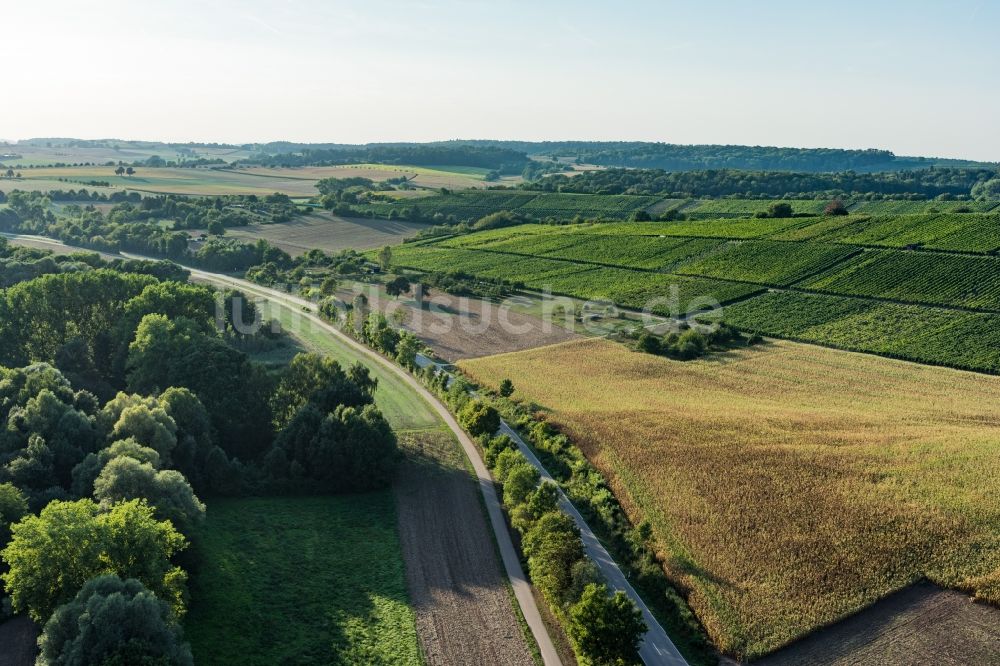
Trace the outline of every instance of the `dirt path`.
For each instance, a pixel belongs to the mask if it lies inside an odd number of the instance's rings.
[[[37,625],[25,616],[18,616],[0,624],[0,666],[33,666],[38,648],[36,642],[39,632]]]
[[[450,432],[430,431],[400,437],[407,457],[395,485],[399,531],[407,572],[407,580],[416,620],[418,636],[429,665],[486,664],[531,666],[535,662],[525,644],[496,553],[496,548],[481,508],[475,481],[464,465],[462,453]]]

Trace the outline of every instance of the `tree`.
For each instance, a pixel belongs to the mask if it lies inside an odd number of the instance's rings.
[[[138,461],[131,457],[124,456],[112,459],[104,467],[94,482],[94,498],[104,507],[109,507],[119,502],[138,499],[144,499],[153,507],[157,518],[171,521],[182,533],[188,533],[204,520],[205,509],[182,474],[174,470],[157,471],[151,464]]]
[[[319,287],[320,293],[324,296],[329,297],[335,295],[339,282],[334,276],[329,276],[324,278]]]
[[[625,594],[619,590],[612,596],[605,585],[588,584],[581,598],[570,610],[569,636],[578,649],[595,665],[628,666],[641,663],[638,653],[639,644],[646,629],[641,613]]]
[[[221,236],[225,234],[225,227],[220,219],[210,221],[207,227],[207,230],[209,234],[217,236]]]
[[[555,511],[541,516],[523,537],[524,552],[528,559],[531,578],[550,602],[558,606],[568,601],[567,592],[571,587],[573,579],[572,575],[575,564],[584,559],[584,551],[579,531],[572,518],[563,512]]]
[[[73,502],[54,501],[47,505],[38,516],[29,515],[12,527],[12,539],[1,555],[10,568],[2,577],[16,612],[26,611],[36,622],[45,622],[58,605],[69,602],[90,578],[106,572],[137,579],[170,603],[177,614],[183,611],[184,572],[170,563],[170,557],[187,546],[186,539],[168,522],[155,520],[152,507],[140,500],[121,503],[102,513],[95,502],[86,499]]]
[[[125,171],[126,175],[130,177],[134,175],[136,172],[134,168],[130,166],[128,167],[127,167]]]
[[[386,271],[391,269],[393,252],[390,246],[383,246],[378,253],[378,261],[381,268]]]
[[[645,210],[640,209],[633,212],[631,216],[631,220],[635,222],[644,222],[649,221],[652,219],[649,213]]]
[[[399,336],[399,339],[396,345],[396,361],[405,368],[412,369],[416,367],[416,358],[423,348],[421,341],[413,334],[408,331],[402,331]]]
[[[6,177],[9,179],[13,179],[15,175],[14,169],[8,168],[5,173]]]
[[[2,483],[0,487],[0,547],[5,546],[10,538],[10,526],[17,522],[28,513],[28,505],[27,500],[21,491],[11,483]]]
[[[408,293],[410,291],[411,285],[410,281],[404,276],[398,276],[386,284],[386,291],[390,296],[397,297],[404,293]]]
[[[483,435],[493,435],[500,428],[500,416],[496,409],[482,401],[472,399],[459,412],[459,421],[468,432],[475,437]]]
[[[824,209],[824,215],[831,216],[845,216],[849,214],[849,211],[843,201],[838,199],[828,203]]]
[[[120,177],[124,175],[126,171],[124,167],[119,165],[115,170],[115,174]]]
[[[776,203],[771,205],[768,210],[768,216],[772,218],[788,218],[793,217],[794,211],[791,204],[783,202],[781,203]]]
[[[662,347],[660,338],[652,334],[647,331],[643,331],[640,335],[637,342],[637,349],[645,353],[657,355],[662,352]]]
[[[281,376],[271,398],[271,405],[275,428],[279,430],[287,425],[299,410],[308,404],[312,404],[322,413],[330,412],[342,405],[361,407],[373,403],[374,385],[368,376],[353,368],[346,372],[337,360],[315,354],[302,353],[295,356]]]
[[[996,177],[976,184],[971,190],[971,194],[974,198],[984,200],[1000,200],[1000,177]]]
[[[512,381],[508,378],[506,378],[500,383],[499,390],[499,394],[501,397],[508,398],[514,394],[515,388]]]
[[[45,625],[39,644],[41,651],[37,663],[41,666],[73,666],[85,664],[104,665],[193,666],[193,659],[188,645],[182,641],[181,630],[168,604],[160,600],[137,579],[124,580],[114,575],[103,575],[90,579],[70,602],[59,607]]]

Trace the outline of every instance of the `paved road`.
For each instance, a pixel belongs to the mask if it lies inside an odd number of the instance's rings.
[[[506,571],[522,613],[539,647],[545,666],[562,666],[561,660],[547,632],[505,522],[494,484],[474,444],[444,405],[429,391],[407,372],[311,313],[314,303],[286,293],[257,285],[248,281],[186,267],[195,279],[214,284],[237,288],[245,293],[264,297],[275,303],[294,309],[317,326],[374,363],[378,363],[399,376],[431,405],[456,436],[473,466]],[[59,247],[70,247],[58,241],[42,237],[3,233],[2,235],[15,242],[19,239]],[[150,259],[144,256],[121,253],[125,258]],[[302,307],[309,307],[310,313],[302,311]]]
[[[624,591],[636,604],[642,613],[647,629],[640,650],[640,655],[646,665],[687,666],[686,662],[663,628],[653,615],[645,603],[628,581],[626,576],[599,540],[582,516],[560,488],[560,507],[574,519],[580,531],[587,554],[597,565],[611,589]],[[543,480],[555,481],[541,462],[518,434],[506,422],[501,421],[500,432],[510,437],[518,446],[521,451],[539,471]],[[422,367],[432,364],[447,373],[446,367],[436,363],[421,354],[418,358],[418,364]]]

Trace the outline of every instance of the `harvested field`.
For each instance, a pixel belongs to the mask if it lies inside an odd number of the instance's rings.
[[[843,621],[822,630],[762,660],[755,662],[755,666],[796,666],[806,663],[817,666],[862,666],[870,663],[885,666],[903,666],[932,663],[936,666],[959,666],[1000,663],[1000,609],[982,604],[971,603],[968,596],[959,592],[941,589],[927,583],[921,583],[905,589],[875,604],[871,607]]]
[[[728,654],[744,658],[760,657],[816,629],[836,621],[922,578],[1000,604],[1000,378],[785,342],[731,352],[687,363],[641,354],[604,340],[589,340],[459,363],[475,380],[492,387],[510,377],[520,399],[537,403],[550,420],[563,428],[606,475],[633,521],[650,520],[666,573],[682,588],[715,644]]]
[[[475,480],[466,468],[466,461],[451,433],[446,431],[425,431],[403,435],[401,444],[408,455],[394,486],[401,546],[406,565],[410,601],[415,615],[418,636],[427,665],[489,664],[530,666],[535,663],[519,624],[484,513]]]
[[[368,298],[370,306],[390,315],[397,310],[402,312],[403,326],[414,333],[442,359],[453,362],[459,360],[507,352],[518,351],[579,339],[581,336],[553,322],[546,324],[542,318],[518,311],[518,306],[527,305],[527,298],[504,303],[479,298],[456,296],[434,290],[421,307],[413,298],[394,299],[372,285],[358,285]],[[344,290],[337,295],[347,303],[351,303],[356,291]]]
[[[35,662],[35,657],[38,651],[36,641],[39,634],[38,626],[26,616],[19,616],[0,623],[0,666],[33,666]]]
[[[413,236],[427,225],[412,222],[354,218],[344,218],[324,212],[300,216],[289,222],[229,228],[225,235],[229,237],[253,240],[261,238],[295,256],[315,248],[330,252],[348,249],[362,250],[397,244]]]

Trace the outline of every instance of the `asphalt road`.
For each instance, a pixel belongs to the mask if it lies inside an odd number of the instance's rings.
[[[494,484],[473,442],[442,403],[428,390],[407,372],[353,339],[312,313],[315,304],[287,293],[263,287],[242,279],[186,267],[193,278],[213,284],[237,288],[245,293],[266,298],[272,302],[293,309],[338,340],[372,362],[377,363],[401,377],[410,387],[430,404],[455,435],[472,463],[506,572],[523,615],[537,643],[545,666],[561,666],[562,662],[546,629],[505,522]],[[19,240],[60,248],[77,249],[58,241],[42,237],[3,233],[2,235],[15,243]],[[143,256],[121,253],[126,258],[151,259]],[[302,311],[305,306],[310,312]]]

